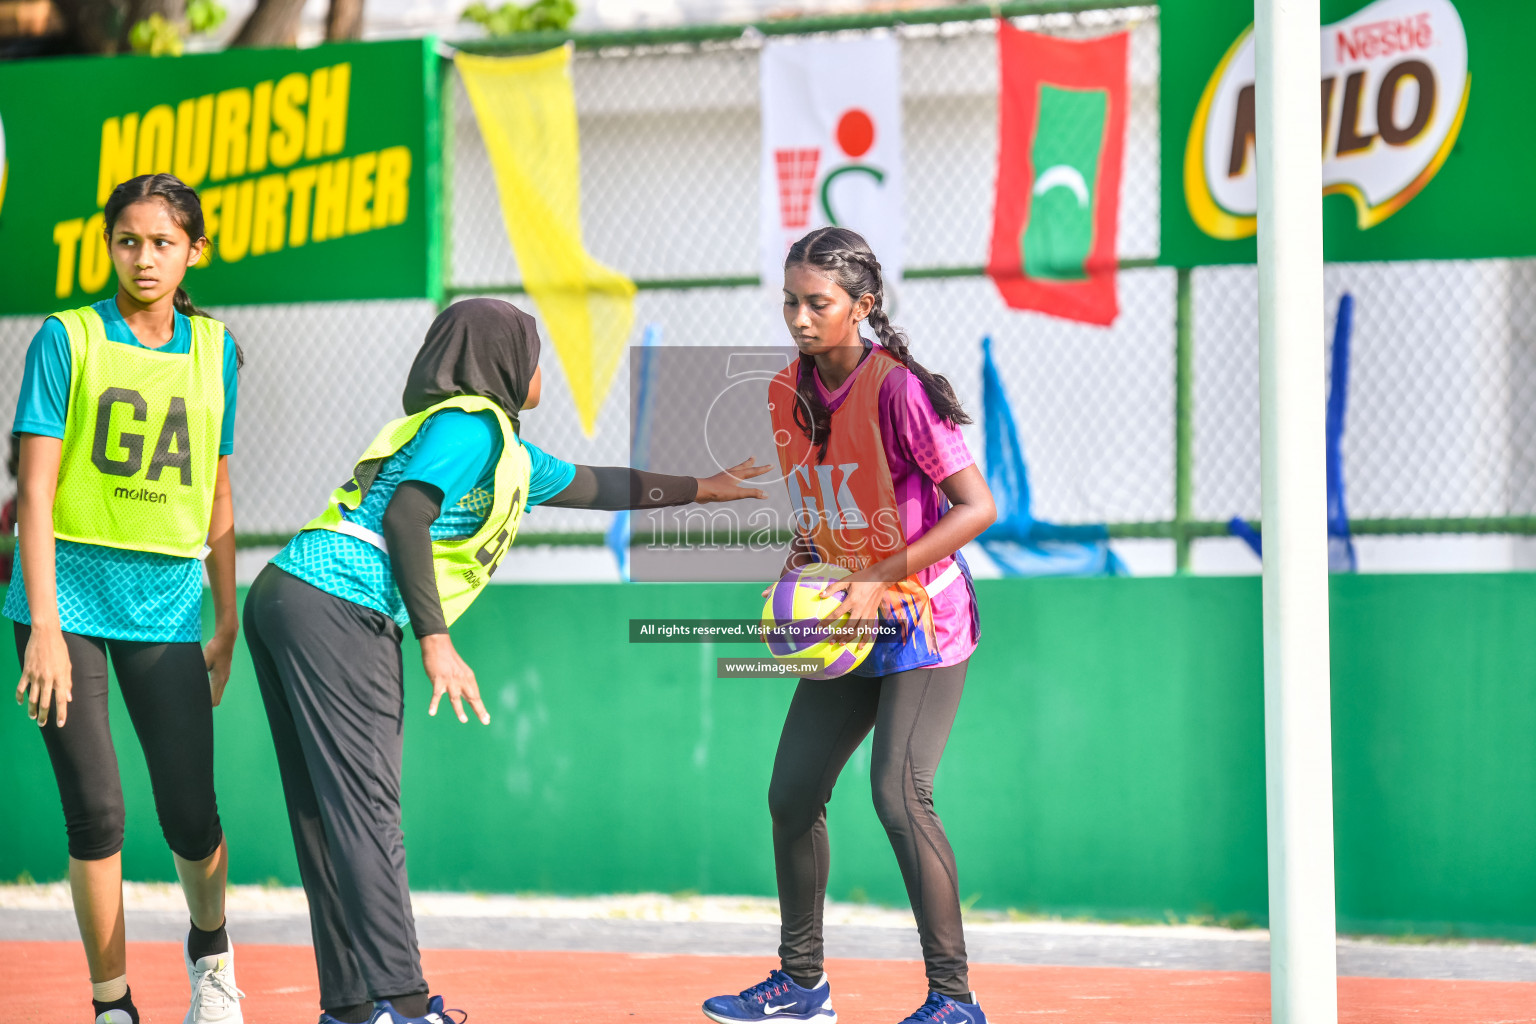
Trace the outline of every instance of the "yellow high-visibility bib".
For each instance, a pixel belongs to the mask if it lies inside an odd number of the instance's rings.
[[[480,529],[468,538],[433,540],[432,549],[437,588],[446,623],[451,625],[478,596],[516,537],[530,481],[531,461],[502,409],[490,400],[476,396],[455,396],[414,415],[388,423],[356,463],[353,478],[332,493],[327,509],[305,526],[304,530],[325,529],[354,536],[383,549],[383,537],[347,520],[345,513],[359,508],[381,462],[405,447],[430,416],[449,408],[494,413],[502,433],[502,452],[495,469],[491,509]]]
[[[110,341],[99,313],[89,306],[53,314],[66,329],[70,345],[71,379],[54,512],[54,536],[65,540],[186,557],[201,556],[209,528],[225,402],[224,377],[225,325],[207,317],[191,317],[191,345],[188,353],[171,353]]]

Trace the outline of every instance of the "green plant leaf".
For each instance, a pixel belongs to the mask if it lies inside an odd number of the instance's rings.
[[[129,44],[134,52],[154,56],[181,56],[184,46],[180,27],[156,12],[135,24],[129,32]]]
[[[511,0],[494,9],[477,0],[464,9],[460,19],[482,25],[492,36],[505,36],[534,31],[562,31],[569,27],[578,12],[575,0],[534,0],[527,4],[519,4]]]
[[[214,31],[226,20],[227,11],[218,0],[189,0],[187,7],[187,22],[191,33],[200,34]]]

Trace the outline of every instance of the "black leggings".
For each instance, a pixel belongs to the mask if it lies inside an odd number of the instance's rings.
[[[390,616],[329,594],[269,563],[252,583],[244,607],[245,633],[272,732],[301,879],[307,895],[322,1007],[332,1011],[379,999],[426,993],[410,898],[401,820],[404,702],[402,632]]]
[[[170,850],[187,861],[201,861],[215,853],[223,837],[214,794],[212,705],[208,673],[199,643],[152,643],[110,640],[65,632],[64,637],[71,661],[72,695],[63,727],[55,726],[53,714],[40,730],[50,756],[64,811],[70,857],[80,860],[102,860],[119,852],[123,846],[125,813],[117,760],[111,738],[108,709],[107,661],[109,652],[122,694],[146,759],[161,828]],[[24,663],[30,626],[14,624],[18,658]]]
[[[870,772],[875,808],[893,846],[917,922],[930,989],[967,1002],[970,996],[955,859],[934,806],[931,786],[961,699],[967,662],[950,667],[905,671],[878,678],[847,677],[828,681],[801,681],[793,698],[778,747],[769,793],[781,918],[781,964],[787,974],[813,983],[823,968],[823,906],[829,870],[826,806],[841,769],[871,729],[875,730]]]

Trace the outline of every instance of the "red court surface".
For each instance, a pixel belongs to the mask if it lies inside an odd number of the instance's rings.
[[[705,996],[747,987],[775,965],[770,958],[635,955],[631,954],[430,950],[423,953],[427,978],[476,1024],[508,1024],[543,1021],[577,1024],[670,1024],[705,1020],[697,1007]],[[975,965],[971,975],[991,1022],[1046,1022],[1068,1024],[1207,1024],[1268,1021],[1268,976],[1256,973]],[[1536,983],[1517,983],[1344,978],[1340,983],[1341,1020],[1353,1024],[1536,1024]],[[90,1024],[83,953],[75,943],[0,941],[0,1004],[5,1024]],[[245,1020],[251,1024],[313,1024],[318,1017],[315,975],[309,948],[296,946],[241,946],[238,951]],[[896,1024],[925,998],[920,965],[893,961],[845,960],[829,962],[840,1021],[849,1024]],[[177,1024],[185,1013],[187,990],[178,946],[165,943],[130,943],[130,975],[144,1024]]]

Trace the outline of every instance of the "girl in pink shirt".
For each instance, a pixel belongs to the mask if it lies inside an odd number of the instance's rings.
[[[952,506],[936,481],[946,480],[976,463],[957,425],[937,414],[920,378],[905,367],[895,368],[881,382],[878,401],[880,433],[886,461],[892,479],[904,539],[909,545],[927,533]],[[935,592],[930,601],[941,667],[957,665],[970,658],[980,636],[974,592],[970,585],[952,585]],[[827,389],[818,373],[813,375],[814,387],[829,411],[836,411],[867,362],[866,357],[835,391]],[[942,560],[916,573],[919,582],[928,587],[941,576],[950,562]],[[964,567],[964,559],[957,550],[952,557]],[[861,666],[853,674],[875,675]],[[885,351],[883,346],[871,345],[874,350]]]
[[[933,805],[932,783],[961,698],[968,661],[979,635],[974,587],[959,550],[995,520],[993,499],[957,428],[969,421],[949,384],[910,358],[905,337],[885,316],[880,265],[863,238],[845,228],[827,227],[811,232],[791,248],[785,264],[784,317],[801,356],[771,386],[771,417],[797,520],[787,571],[811,562],[833,562],[854,571],[826,589],[843,597],[828,619],[895,620],[903,627],[901,643],[880,643],[852,673],[828,680],[800,680],[778,746],[769,794],[781,915],[780,969],[751,989],[706,1000],[704,1014],[721,1024],[760,1024],[768,1019],[836,1024],[823,959],[822,909],[830,864],[825,808],[841,768],[872,730],[871,778],[874,803],[897,857],[920,931],[929,995],[907,1024],[986,1024],[969,986],[955,858]],[[867,319],[881,343],[864,340],[859,324]]]

